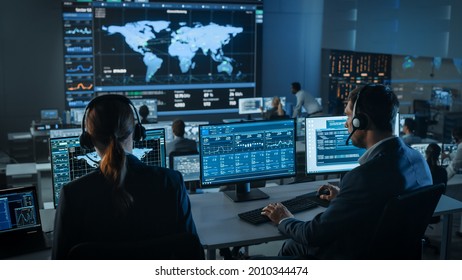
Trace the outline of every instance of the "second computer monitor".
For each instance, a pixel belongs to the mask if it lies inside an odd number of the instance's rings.
[[[254,189],[250,190],[249,183],[251,181],[291,177],[296,175],[295,154],[295,119],[285,119],[283,120],[246,122],[204,125],[199,127],[201,179],[202,186],[215,186],[236,184],[236,192],[224,192],[235,201],[242,201],[265,198],[269,197]]]
[[[55,207],[58,205],[60,190],[66,184],[75,179],[85,175],[98,167],[100,159],[95,150],[87,150],[80,147],[79,138],[80,132],[78,135],[75,130],[71,130],[69,134],[61,131],[61,134],[66,136],[55,138],[50,138],[51,163],[53,194]],[[165,134],[164,129],[146,129],[146,139],[138,142],[134,142],[134,146],[132,152],[135,156],[148,165],[166,167]]]
[[[363,155],[366,150],[353,145],[350,140],[347,145],[346,141],[349,135],[348,129],[344,126],[348,116],[327,116],[321,117],[305,118],[305,125],[306,174],[312,175],[316,175],[337,173],[341,174],[351,170],[359,165],[358,161],[359,157]],[[396,115],[393,134],[399,137],[399,115]]]

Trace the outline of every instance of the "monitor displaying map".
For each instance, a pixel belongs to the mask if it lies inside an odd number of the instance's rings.
[[[79,138],[80,134],[74,134],[72,132],[68,134],[60,133],[67,136],[55,138],[50,138],[51,164],[54,203],[55,207],[58,205],[59,196],[61,188],[67,183],[88,173],[94,170],[98,167],[100,159],[95,150],[88,150],[80,147]],[[136,143],[135,141],[132,153],[140,160],[148,165],[166,167],[165,131],[162,127],[157,129],[147,129],[145,139]]]
[[[199,1],[185,0],[176,2],[166,1],[111,1],[63,1],[63,17],[66,109],[84,107],[94,96],[110,93],[121,93],[129,97],[158,99],[158,115],[204,114],[227,113],[237,112],[239,98],[254,97],[260,93],[261,73],[260,69],[262,24],[263,20],[263,0],[221,1]]]

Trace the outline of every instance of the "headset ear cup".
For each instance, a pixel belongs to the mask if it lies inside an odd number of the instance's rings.
[[[133,140],[136,141],[140,141],[140,140],[145,138],[146,136],[146,131],[144,127],[139,123],[138,122],[135,126],[134,132],[133,135]]]
[[[367,128],[368,124],[368,119],[366,115],[361,113],[357,113],[354,117],[352,121],[352,123],[353,127],[359,130],[363,130]]]
[[[82,133],[79,138],[80,146],[85,149],[92,149],[94,146],[91,139],[90,135],[89,135],[86,131]]]

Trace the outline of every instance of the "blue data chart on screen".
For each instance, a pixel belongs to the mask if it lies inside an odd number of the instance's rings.
[[[306,174],[336,173],[349,171],[359,165],[358,159],[364,154],[365,150],[354,146],[350,140],[348,145],[346,141],[349,135],[347,128],[345,128],[346,116],[326,116],[328,117],[305,118],[306,160]]]
[[[357,163],[358,159],[365,151],[364,149],[359,149],[352,145],[346,145],[346,141],[349,135],[348,130],[344,127],[345,121],[332,120],[326,122],[326,129],[320,129],[316,131],[317,153],[316,157],[318,166],[327,165],[335,165],[340,163],[344,164],[353,163]]]
[[[290,120],[257,122],[250,122],[214,125],[200,126],[200,133],[201,171],[202,184],[223,184],[241,181],[247,181],[295,175],[296,170],[295,165],[295,130],[294,120]]]

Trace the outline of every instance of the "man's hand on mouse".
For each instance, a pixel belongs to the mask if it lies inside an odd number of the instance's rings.
[[[339,192],[340,191],[339,187],[335,186],[331,184],[326,184],[319,187],[318,191],[319,197],[319,198],[327,200],[329,200],[329,201],[335,198]]]

